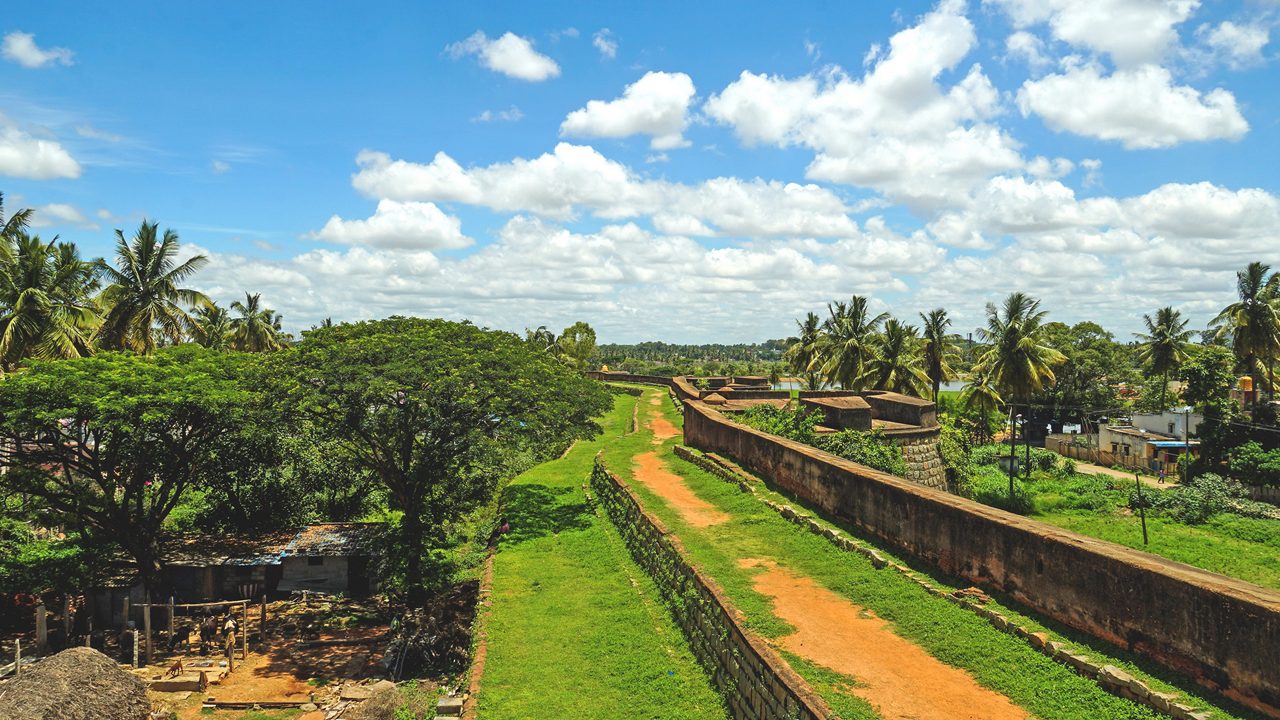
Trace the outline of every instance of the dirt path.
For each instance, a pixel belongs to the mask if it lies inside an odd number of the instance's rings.
[[[1077,460],[1076,465],[1077,472],[1084,474],[1099,474],[1122,479],[1132,482],[1135,473],[1128,471],[1123,471]],[[1145,474],[1141,474],[1140,479],[1144,484],[1161,489],[1169,489],[1178,485],[1177,479],[1167,478],[1165,483],[1160,483],[1158,478]]]
[[[772,599],[776,616],[797,628],[796,632],[775,641],[785,649],[818,664],[855,678],[859,684],[850,691],[874,705],[885,720],[1023,720],[1032,716],[1001,695],[982,687],[968,673],[943,663],[892,631],[888,623],[809,579],[797,575],[765,559],[740,559],[739,565],[764,569],[752,579],[756,590]]]
[[[641,483],[658,495],[679,512],[683,519],[692,526],[701,528],[721,524],[729,520],[730,516],[715,507],[692,492],[681,477],[670,471],[654,451],[635,456],[634,473],[635,480]]]
[[[653,435],[653,444],[658,445],[666,440],[680,435],[680,430],[672,423],[660,414],[655,414],[650,420],[647,425]]]

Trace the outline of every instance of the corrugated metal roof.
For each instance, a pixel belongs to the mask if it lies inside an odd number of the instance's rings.
[[[384,526],[379,523],[316,523],[308,526],[299,531],[283,552],[282,556],[343,556],[368,554],[375,536]]]

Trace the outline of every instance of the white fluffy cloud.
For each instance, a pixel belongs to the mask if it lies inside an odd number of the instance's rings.
[[[976,44],[974,29],[958,2],[944,2],[914,25],[892,36],[887,52],[870,56],[870,68],[861,79],[850,78],[837,68],[824,75],[789,79],[746,72],[704,105],[708,116],[731,127],[744,142],[805,146],[817,152],[806,173],[810,178],[874,188],[890,199],[927,211],[956,202],[991,175],[1022,166],[1018,142],[989,121],[1001,112],[999,93],[977,64],[969,68],[961,80],[947,88],[939,85],[939,76],[956,68]]]
[[[1178,44],[1178,25],[1187,20],[1200,4],[1199,0],[985,0],[1003,8],[1018,29],[1046,23],[1054,39],[1100,53],[1105,53],[1119,66],[1161,62]]]
[[[1197,36],[1209,50],[1210,54],[1233,69],[1239,69],[1263,62],[1262,50],[1269,42],[1269,28],[1259,24],[1240,24],[1230,21],[1224,21],[1215,26],[1203,25],[1197,31]]]
[[[620,138],[638,134],[650,135],[652,148],[662,150],[688,146],[682,134],[688,123],[688,108],[695,94],[695,87],[690,77],[683,73],[649,72],[638,80],[626,87],[622,97],[611,101],[590,100],[584,108],[571,112],[562,123],[560,130],[564,136]]]
[[[13,125],[5,125],[0,116],[0,175],[37,180],[60,178],[78,178],[81,173],[81,166],[56,140],[34,137]]]
[[[1237,107],[1234,95],[1221,87],[1204,93],[1185,85],[1176,85],[1168,69],[1154,65],[1144,65],[1104,75],[1096,64],[1085,64],[1039,79],[1026,81],[1018,93],[1018,106],[1024,115],[1037,114],[1053,129],[1123,143],[1126,148],[1160,148],[1190,141],[1236,140],[1244,136],[1249,126]]]
[[[537,52],[531,41],[508,31],[496,39],[491,39],[482,31],[478,31],[464,40],[447,46],[445,51],[455,59],[468,55],[476,55],[484,67],[517,79],[534,82],[543,81],[560,75],[560,68],[554,60]]]
[[[55,64],[72,65],[74,61],[74,55],[72,51],[66,48],[58,47],[43,49],[36,45],[34,34],[18,31],[6,34],[0,47],[0,52],[6,59],[32,69],[47,67]]]
[[[616,58],[618,48],[618,44],[609,28],[604,28],[593,34],[592,43],[603,58],[608,59],[612,59]]]
[[[380,201],[373,216],[362,220],[345,220],[337,215],[332,216],[322,228],[309,236],[314,239],[341,244],[370,246],[382,248],[417,249],[462,248],[471,244],[472,240],[462,234],[460,220],[443,212],[435,204],[428,202],[402,202],[384,199]]]
[[[360,169],[353,178],[353,186],[367,196],[405,201],[460,202],[502,212],[528,212],[560,220],[573,219],[582,209],[608,220],[653,216],[667,229],[709,228],[704,234],[743,236],[837,236],[849,233],[855,227],[845,203],[832,191],[813,185],[718,177],[694,185],[646,180],[626,166],[604,156],[591,147],[559,143],[551,154],[481,167],[464,168],[442,151],[428,164],[391,159],[388,154],[364,150],[356,157]]]
[[[73,226],[79,229],[90,230],[99,230],[100,226],[88,218],[79,208],[67,203],[50,203],[34,208],[34,214],[31,221],[31,226],[36,228]]]

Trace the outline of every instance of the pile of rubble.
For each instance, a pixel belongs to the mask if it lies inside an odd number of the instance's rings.
[[[7,720],[148,720],[151,708],[144,685],[141,680],[122,669],[104,654],[91,648],[75,647],[49,657],[0,684],[0,718]]]

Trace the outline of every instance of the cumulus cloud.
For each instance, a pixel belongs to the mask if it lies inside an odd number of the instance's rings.
[[[384,153],[363,150],[356,159],[360,168],[353,178],[353,186],[367,196],[405,201],[460,202],[502,212],[526,212],[561,220],[573,219],[583,210],[608,220],[657,215],[695,219],[719,234],[754,237],[760,236],[813,235],[828,237],[845,234],[855,227],[844,201],[832,191],[815,185],[721,177],[693,184],[646,180],[621,163],[607,158],[591,147],[559,143],[551,154],[481,167],[464,168],[442,151],[427,165],[394,159]]]
[[[1017,31],[1009,36],[1006,40],[1006,51],[1008,56],[1019,58],[1024,62],[1034,71],[1041,70],[1053,64],[1053,61],[1047,54],[1044,42],[1038,36],[1026,31]]]
[[[838,69],[791,79],[747,72],[706,102],[704,110],[710,118],[732,127],[743,143],[805,146],[817,152],[806,172],[809,178],[873,188],[893,200],[927,212],[961,200],[972,187],[994,174],[1022,166],[1018,142],[989,121],[1001,112],[999,93],[978,65],[972,65],[958,82],[943,88],[938,76],[955,69],[976,45],[975,33],[960,4],[946,1],[915,24],[891,37],[887,51],[869,57],[869,68],[862,78],[853,79]]]
[[[346,245],[366,245],[382,248],[419,249],[462,248],[471,244],[472,240],[462,234],[460,220],[443,212],[434,203],[406,202],[385,199],[379,202],[374,215],[367,219],[345,220],[337,215],[332,216],[322,228],[308,236],[314,239]]]
[[[34,34],[18,31],[14,31],[5,35],[0,46],[0,52],[7,60],[32,69],[47,67],[57,64],[68,66],[74,64],[74,55],[72,51],[66,48],[58,47],[43,49],[36,44]]]
[[[100,226],[88,218],[79,208],[67,203],[51,203],[36,207],[31,222],[31,226],[36,228],[51,227],[63,227],[70,226],[85,230],[99,230]]]
[[[622,97],[610,101],[590,100],[584,108],[571,112],[562,123],[560,133],[569,136],[620,138],[638,134],[649,135],[651,148],[661,150],[684,147],[690,144],[681,136],[688,123],[688,108],[695,94],[694,84],[689,76],[683,73],[650,72],[626,87]]]
[[[1018,92],[1017,103],[1023,115],[1038,114],[1052,129],[1122,143],[1127,148],[1161,148],[1189,141],[1236,140],[1245,135],[1249,127],[1238,109],[1234,95],[1221,87],[1204,93],[1185,85],[1176,85],[1168,69],[1154,65],[1144,65],[1104,75],[1096,64],[1086,64],[1038,79],[1026,81]]]
[[[60,178],[78,178],[82,172],[79,163],[55,140],[35,137],[13,125],[2,124],[4,119],[0,116],[0,175],[37,180]]]
[[[1199,0],[985,0],[1004,9],[1017,28],[1022,29],[1041,24],[1047,25],[1054,39],[1107,55],[1120,67],[1160,62],[1176,48],[1179,42],[1177,26],[1186,21],[1199,6]]]
[[[482,31],[478,31],[464,40],[447,46],[445,51],[455,59],[470,55],[476,56],[484,67],[512,78],[533,82],[543,81],[560,75],[560,68],[554,60],[537,52],[531,41],[508,31],[496,39],[491,39]]]
[[[604,28],[593,34],[592,43],[603,59],[612,59],[616,58],[618,49],[618,44],[609,28]]]
[[[1262,50],[1269,42],[1269,28],[1259,24],[1240,24],[1230,21],[1225,21],[1215,26],[1203,25],[1198,29],[1196,35],[1208,49],[1210,56],[1234,69],[1239,69],[1263,63]]]

